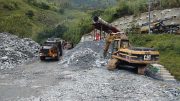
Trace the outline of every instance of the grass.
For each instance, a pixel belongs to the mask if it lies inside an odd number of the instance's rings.
[[[173,76],[174,75],[177,80],[180,80],[180,36],[176,35],[163,34],[159,35],[152,34],[150,35],[146,34],[140,35],[142,34],[130,34],[129,37],[130,40],[133,45],[136,46],[152,47],[158,49],[160,52],[160,64],[164,65],[170,72]]]

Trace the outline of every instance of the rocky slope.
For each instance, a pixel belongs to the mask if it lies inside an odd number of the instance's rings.
[[[138,26],[142,26],[142,24],[147,23],[149,18],[148,17],[148,12],[144,12],[146,13],[143,13],[138,16],[125,16],[118,19],[113,22],[112,25],[116,26],[119,30],[126,31],[126,30],[131,28],[132,26],[133,25]],[[173,8],[173,9],[157,10],[151,11],[151,22],[157,20],[163,20],[169,18],[173,18],[173,19],[165,21],[164,20],[164,24],[168,24],[166,25],[173,24],[180,24],[180,8]]]
[[[121,31],[124,31],[125,32],[130,29],[135,25],[136,27],[141,26],[143,26],[141,25],[148,22],[148,12],[145,12],[140,15],[135,17],[136,16],[130,15],[132,16],[125,16],[118,19],[112,22],[111,24]],[[173,8],[173,9],[157,10],[151,11],[151,21],[158,20],[163,20],[168,18],[172,18],[172,19],[165,21],[164,20],[164,24],[168,24],[166,25],[173,24],[180,24],[180,8]],[[85,35],[84,34],[81,38],[81,41],[79,42],[89,41],[93,41],[94,39],[94,31],[93,31],[89,33]]]
[[[16,65],[22,64],[33,59],[34,58],[38,56],[38,48],[40,47],[39,44],[32,40],[28,38],[22,38],[24,39],[19,38],[16,36],[9,33],[0,33],[0,69],[5,69],[12,68],[16,67]]]

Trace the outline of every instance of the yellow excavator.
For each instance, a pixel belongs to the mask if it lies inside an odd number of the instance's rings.
[[[151,63],[157,63],[159,60],[159,52],[153,48],[137,47],[133,47],[129,42],[128,38],[125,33],[124,33],[120,31],[115,27],[105,21],[99,17],[95,16],[93,19],[93,24],[95,29],[101,30],[107,33],[109,33],[108,34],[105,41],[106,41],[104,49],[104,55],[106,56],[107,53],[111,45],[112,49],[111,58],[109,62],[107,67],[109,70],[113,70],[118,67],[121,66],[132,66],[136,68],[137,69],[137,73],[143,75],[145,71],[146,66]]]

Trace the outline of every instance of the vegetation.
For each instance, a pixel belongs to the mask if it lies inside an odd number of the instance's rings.
[[[148,0],[117,0],[119,4],[117,8],[116,13],[113,15],[115,19],[121,17],[126,16],[124,15],[129,15],[134,14],[136,16],[143,12],[149,11],[148,10]],[[180,0],[150,0],[153,1],[151,5],[151,10],[159,9],[172,8],[180,7]]]
[[[90,32],[92,26],[91,25],[91,10],[88,10],[93,7],[92,6],[95,3],[93,2],[97,2],[101,4],[100,1],[96,0],[91,0],[87,2],[82,2],[81,5],[86,4],[87,6],[81,7],[77,6],[80,5],[74,1],[79,2],[82,0],[73,0],[73,1],[69,0],[1,0],[0,3],[0,32],[9,32],[17,35],[21,37],[30,37],[37,41],[37,42],[41,42],[47,38],[50,37],[60,37],[67,40],[71,41],[75,43],[78,43],[82,35],[86,33]],[[93,6],[94,8],[99,5],[95,5],[97,6]],[[84,10],[79,10],[82,9]]]
[[[96,16],[94,15],[100,16],[107,21],[110,22],[120,17],[133,14],[137,15],[142,12],[147,11],[147,3],[146,5],[147,0],[0,0],[0,32],[9,32],[17,35],[21,37],[30,37],[39,42],[40,42],[49,37],[60,37],[64,39],[69,40],[75,43],[78,43],[82,35],[87,33],[92,30],[91,21],[91,17]],[[160,2],[155,2],[152,7],[155,9],[178,7],[180,6],[179,0],[160,0]],[[59,29],[59,26],[64,27]],[[115,6],[108,6],[113,5]],[[56,34],[59,33],[59,35]]]
[[[180,36],[174,35],[165,34],[157,35],[153,34],[149,35],[148,34],[144,35],[140,34],[130,34],[129,37],[130,41],[134,44],[132,45],[137,46],[152,47],[159,50],[160,52],[160,64],[164,65],[172,74],[173,75],[174,75],[176,79],[180,80],[180,50]]]

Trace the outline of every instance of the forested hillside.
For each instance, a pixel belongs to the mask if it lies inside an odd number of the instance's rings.
[[[110,0],[106,0],[107,2],[103,0],[101,2],[97,0],[44,0],[1,0],[0,3],[0,32],[9,32],[17,35],[21,37],[30,37],[39,42],[49,37],[62,37],[68,40],[70,40],[77,43],[80,38],[82,34],[90,30],[90,27],[85,27],[90,25],[90,21],[91,15],[95,8],[100,9],[111,4]],[[94,4],[98,4],[99,5],[94,5]],[[106,4],[109,3],[108,5]]]
[[[60,37],[73,42],[78,43],[82,35],[87,33],[92,30],[91,22],[92,16],[97,15],[110,22],[116,19],[125,15],[129,15],[134,14],[137,16],[142,12],[147,11],[147,0],[0,0],[0,32],[9,32],[17,35],[21,37],[29,37],[34,39],[35,41],[40,42],[44,40],[49,37]],[[152,5],[152,9],[163,9],[167,8],[180,7],[180,0],[155,0]]]

